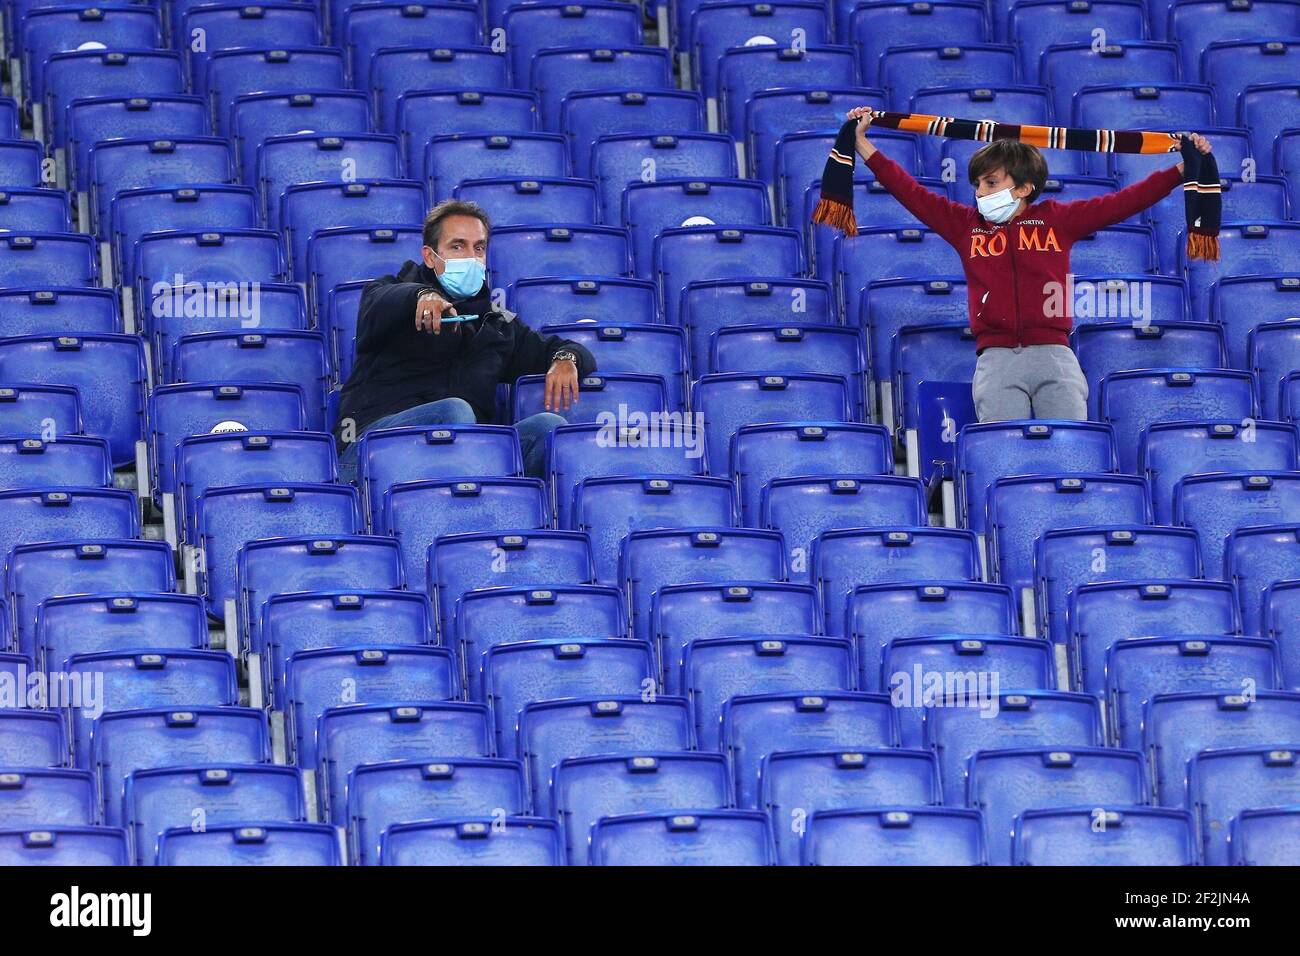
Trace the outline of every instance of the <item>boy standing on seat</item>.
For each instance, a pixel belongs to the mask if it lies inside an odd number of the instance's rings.
[[[1088,385],[1068,341],[1072,323],[1068,299],[1064,315],[1055,305],[1061,301],[1069,273],[1070,252],[1074,241],[1132,217],[1160,200],[1182,182],[1183,163],[1164,168],[1113,194],[1073,202],[1037,201],[1048,178],[1047,164],[1038,148],[1013,140],[997,140],[979,149],[970,159],[967,178],[975,188],[976,208],[954,202],[923,187],[912,176],[874,147],[866,135],[872,119],[867,106],[849,112],[848,119],[858,119],[855,150],[879,182],[915,217],[946,240],[961,256],[967,281],[970,324],[976,338],[977,361],[972,386],[976,414],[981,422],[1036,418],[1086,420]],[[1195,133],[1190,138],[1203,154],[1212,149],[1205,138]]]

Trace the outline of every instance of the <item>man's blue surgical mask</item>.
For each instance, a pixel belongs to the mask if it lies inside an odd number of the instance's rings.
[[[482,289],[486,276],[485,264],[475,257],[445,259],[433,251],[434,255],[443,260],[445,268],[443,273],[439,276],[439,283],[454,299],[467,299],[473,297]]]
[[[1006,188],[985,196],[977,197],[977,204],[979,211],[987,220],[997,223],[1005,223],[1012,217],[1020,201],[1013,195],[1010,188]]]

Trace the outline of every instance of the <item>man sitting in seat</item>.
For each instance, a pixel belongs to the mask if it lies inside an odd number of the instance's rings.
[[[546,435],[566,420],[556,413],[577,403],[579,379],[595,372],[596,360],[585,347],[557,336],[541,336],[508,310],[492,306],[486,278],[486,258],[491,226],[486,212],[475,203],[448,199],[434,207],[423,222],[422,263],[407,260],[397,274],[372,280],[362,291],[356,333],[356,357],[351,375],[342,388],[336,429],[341,479],[356,480],[358,438],[371,429],[404,426],[435,426],[494,421],[496,384],[513,384],[519,376],[545,373],[544,411],[516,423],[527,475],[543,477]]]

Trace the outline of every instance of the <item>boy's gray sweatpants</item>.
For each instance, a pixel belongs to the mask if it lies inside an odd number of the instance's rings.
[[[1037,418],[1042,419],[1087,420],[1088,385],[1073,350],[1066,345],[1034,345],[1014,348],[986,348],[978,357],[972,385],[973,399],[978,420],[982,422]]]

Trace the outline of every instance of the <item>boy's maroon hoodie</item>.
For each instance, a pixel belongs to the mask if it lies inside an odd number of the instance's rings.
[[[995,224],[984,218],[976,208],[946,199],[919,184],[900,166],[877,149],[866,163],[878,180],[914,216],[949,242],[961,256],[968,285],[968,309],[978,352],[991,347],[1013,347],[1035,345],[1067,345],[1072,324],[1071,303],[1064,292],[1073,242],[1150,207],[1182,182],[1177,164],[1161,170],[1119,191],[1095,198],[1070,202],[1047,200],[1028,205],[1006,224]],[[1049,315],[1049,301],[1053,288],[1064,309],[1053,310],[1064,314]]]

